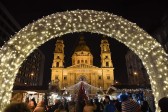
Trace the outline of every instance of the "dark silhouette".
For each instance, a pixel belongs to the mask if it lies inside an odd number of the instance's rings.
[[[94,99],[94,103],[96,106],[97,107],[95,111],[94,109],[94,112],[102,112],[104,108],[103,109],[103,104],[102,104],[97,100],[99,99]]]
[[[111,101],[109,96],[105,96],[105,100],[106,104],[105,104],[103,112],[115,112],[116,110],[116,108],[113,102],[114,101]]]
[[[5,109],[4,112],[31,112],[27,106],[27,104],[25,103],[13,103],[9,104]]]
[[[114,100],[114,104],[116,108],[118,111],[119,112],[121,112],[121,102],[118,101],[120,100]]]
[[[57,108],[58,110],[59,105],[61,104],[60,100],[57,100],[56,98],[55,103],[55,104],[50,107],[48,111],[50,112],[54,112]]]
[[[69,111],[68,108],[68,102],[66,98],[63,98],[63,100],[62,104],[64,109],[68,112]]]
[[[143,101],[143,102],[141,106],[141,111],[144,112],[152,112],[152,110],[151,110],[147,101]]]
[[[168,112],[168,97],[164,97],[160,99],[158,103],[159,106],[161,110],[161,112]]]

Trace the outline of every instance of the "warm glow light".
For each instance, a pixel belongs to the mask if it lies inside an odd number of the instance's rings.
[[[31,72],[31,76],[34,76],[33,72],[32,74]]]
[[[136,76],[139,74],[136,72],[132,73]]]
[[[167,76],[168,70],[168,54],[166,54],[160,44],[143,30],[134,23],[132,23],[127,20],[115,15],[105,12],[89,10],[77,10],[75,11],[71,11],[61,12],[50,15],[38,20],[35,22],[26,26],[16,34],[1,48],[0,53],[0,83],[1,87],[0,92],[0,112],[2,112],[6,105],[10,103],[11,94],[14,81],[19,68],[22,63],[30,53],[38,47],[54,37],[58,37],[68,33],[79,32],[88,32],[102,34],[116,39],[127,46],[139,56],[143,63],[146,68],[149,75],[153,92],[155,99],[157,112],[159,111],[157,104],[160,98],[168,95],[168,74]]]

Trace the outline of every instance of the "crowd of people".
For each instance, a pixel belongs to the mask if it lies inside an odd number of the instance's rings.
[[[83,107],[78,105],[80,101],[77,102],[73,101],[74,100],[68,102],[64,97],[63,100],[55,100],[55,104],[51,106],[46,106],[44,102],[42,101],[36,103],[34,99],[31,100],[27,103],[12,103],[5,108],[4,112],[152,112],[147,102],[145,100],[142,105],[133,100],[129,95],[123,94],[120,97],[120,101],[118,100],[111,100],[109,96],[105,96],[105,99],[102,101],[98,101],[98,99],[90,99],[85,100]],[[168,97],[165,97],[159,100],[159,106],[161,110],[161,112],[167,112],[168,110]],[[80,110],[79,108],[80,106]]]

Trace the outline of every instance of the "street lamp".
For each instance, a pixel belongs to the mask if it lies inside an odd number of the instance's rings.
[[[116,80],[114,81],[114,85],[121,85],[121,82],[120,82]]]
[[[133,72],[134,76],[137,76],[139,74],[137,72]]]

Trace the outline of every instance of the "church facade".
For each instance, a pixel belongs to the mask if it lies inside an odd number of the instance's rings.
[[[56,42],[55,46],[54,57],[51,70],[51,85],[53,86],[57,85],[61,89],[71,86],[77,83],[82,80],[93,86],[100,88],[104,89],[102,90],[107,90],[109,86],[114,84],[114,71],[109,44],[107,39],[103,38],[101,41],[100,47],[101,51],[100,58],[101,56],[101,67],[94,66],[93,63],[93,58],[94,58],[90,51],[89,47],[87,46],[85,40],[84,42],[84,37],[80,37],[80,39],[79,43],[74,52],[72,56],[72,66],[66,67],[65,69],[64,64],[64,45],[65,47],[63,40],[59,39]]]

